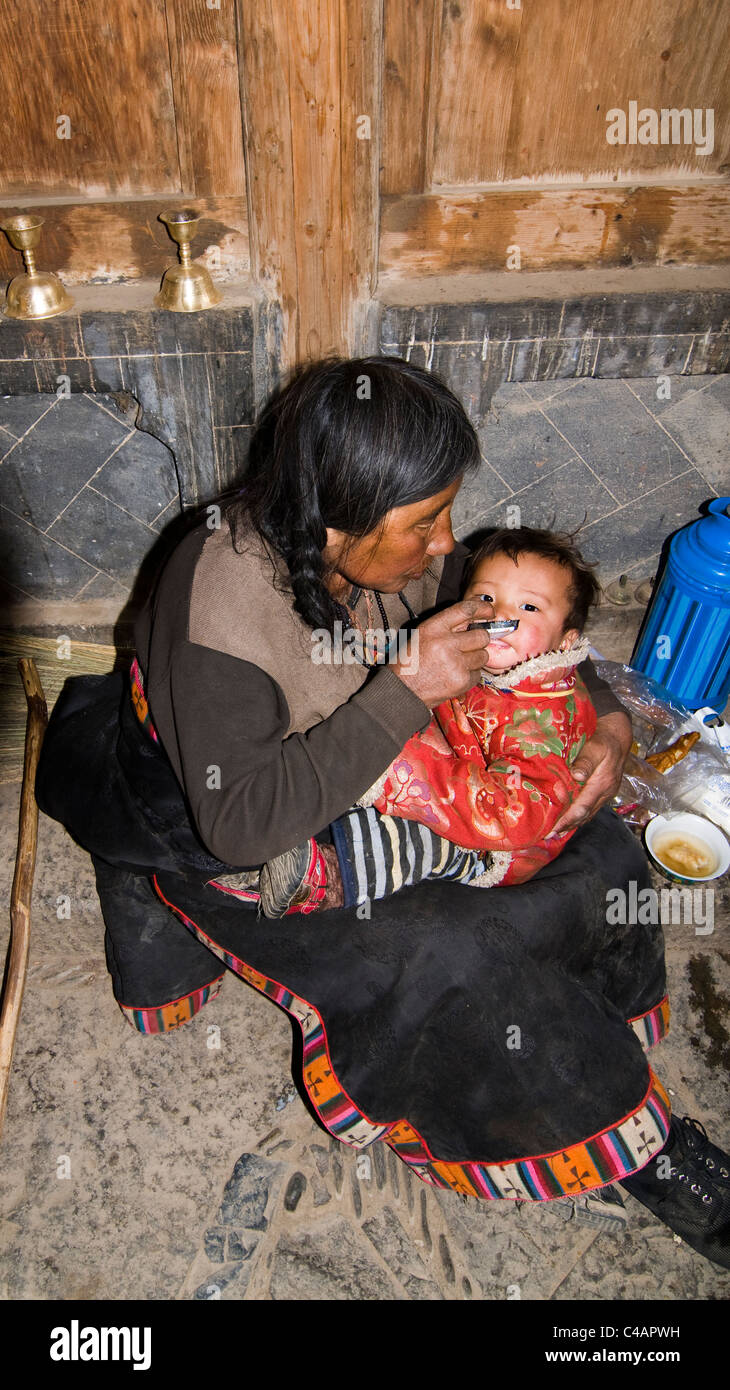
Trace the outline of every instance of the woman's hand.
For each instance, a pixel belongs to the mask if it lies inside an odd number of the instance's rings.
[[[407,687],[430,707],[463,694],[479,681],[481,670],[485,663],[489,634],[483,629],[467,630],[470,622],[477,618],[491,620],[494,615],[492,605],[478,599],[460,601],[418,625],[411,637],[411,662],[394,662],[392,668]]]
[[[585,784],[576,799],[559,820],[548,838],[584,824],[617,792],[632,739],[631,721],[627,716],[619,711],[598,717],[596,732],[586,744],[570,771],[576,780]]]

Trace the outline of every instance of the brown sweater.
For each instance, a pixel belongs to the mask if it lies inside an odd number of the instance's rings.
[[[189,804],[198,832],[211,854],[234,867],[253,867],[320,831],[348,809],[383,772],[413,733],[429,724],[431,713],[386,664],[370,671],[358,664],[316,664],[311,631],[294,610],[286,566],[251,532],[240,554],[234,550],[226,521],[213,532],[204,524],[189,532],[167,561],[154,595],[137,620],[135,638],[152,720]],[[403,591],[418,616],[444,603],[457,601],[466,548],[459,544],[447,558],[437,557],[425,575]],[[580,669],[599,715],[621,708],[587,662]],[[400,628],[409,617],[398,595],[381,595],[390,627]],[[355,605],[362,625],[366,627],[365,595]]]

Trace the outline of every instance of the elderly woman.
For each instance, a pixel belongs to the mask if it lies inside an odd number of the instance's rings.
[[[665,1034],[668,1017],[660,928],[607,922],[606,891],[648,879],[643,853],[623,824],[603,805],[615,790],[631,737],[629,720],[587,662],[580,670],[599,714],[597,731],[574,766],[577,796],[558,828],[581,827],[560,856],[524,886],[474,891],[463,876],[424,878],[437,850],[415,863],[404,840],[401,891],[372,905],[266,920],[245,888],[262,864],[312,836],[331,855],[329,827],[372,785],[439,702],[462,694],[480,678],[485,634],[467,629],[474,606],[457,601],[465,548],[454,543],[449,515],[460,484],[480,459],[476,436],[460,404],[437,378],[398,359],[321,363],[299,374],[265,412],[254,437],[244,489],[224,507],[211,507],[173,552],[135,629],[137,655],[130,674],[69,681],[51,720],[37,783],[38,802],[93,854],[115,996],[133,1027],[155,1033],[187,1022],[217,991],[228,970],[297,1017],[303,1032],[303,1082],[315,1114],[333,1136],[356,1147],[384,1141],[425,1182],[483,1198],[546,1200],[622,1184],[702,1253],[728,1264],[729,1162],[695,1122],[672,1120],[667,1095],[643,1052]],[[368,632],[418,625],[418,663],[397,641],[394,660],[371,664]],[[322,660],[322,636],[346,632],[353,659]]]

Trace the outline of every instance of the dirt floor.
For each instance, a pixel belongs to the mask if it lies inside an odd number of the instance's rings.
[[[508,1300],[719,1300],[730,1296],[730,1275],[696,1254],[627,1195],[628,1224],[616,1233],[579,1224],[570,1205],[467,1201],[422,1185],[381,1145],[360,1154],[334,1141],[316,1125],[291,1082],[292,1031],[286,1016],[232,975],[220,993],[191,1023],[168,1035],[144,1037],[131,1030],[113,1000],[103,957],[103,925],[89,857],[56,824],[41,816],[29,969],[2,1144],[0,1266],[0,1297],[7,1300]],[[653,1066],[670,1091],[675,1111],[697,1117],[721,1146],[730,1147],[727,1074],[730,1063],[730,886],[727,878],[716,883],[714,932],[698,936],[691,925],[668,926],[666,936],[673,1018],[670,1036],[654,1050]],[[606,658],[627,659],[642,611],[604,606],[588,635]],[[16,779],[0,785],[1,865],[7,902],[14,858],[20,785]],[[58,919],[58,902],[70,897],[70,917]],[[77,638],[109,640],[109,633],[76,633]]]

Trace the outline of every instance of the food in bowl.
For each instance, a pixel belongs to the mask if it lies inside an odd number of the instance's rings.
[[[719,877],[730,869],[730,844],[718,827],[704,817],[690,813],[683,813],[669,817],[656,816],[648,824],[643,835],[649,856],[657,869],[667,877],[679,882],[700,883]]]
[[[652,845],[654,856],[673,871],[681,875],[696,878],[708,877],[713,874],[717,866],[717,856],[703,840],[686,832],[679,833],[668,832],[655,838]]]

